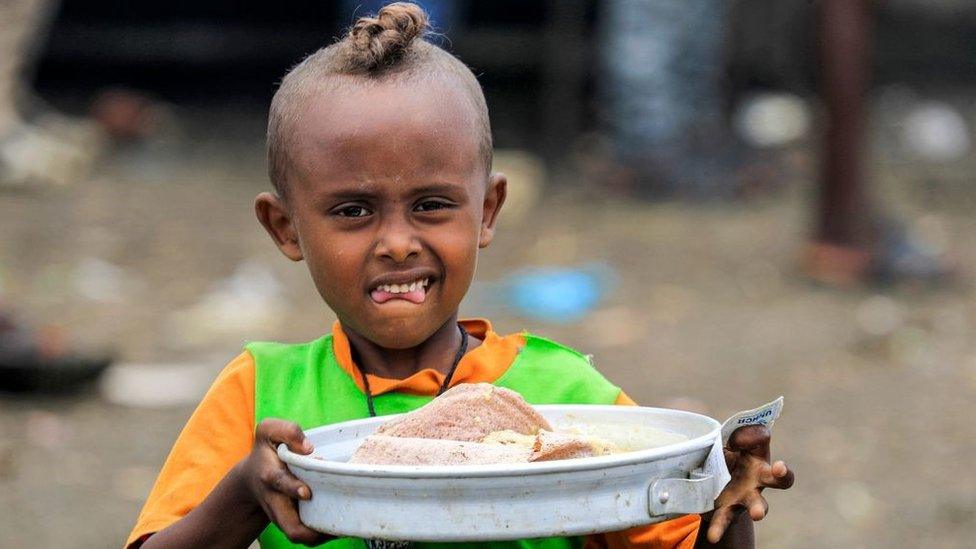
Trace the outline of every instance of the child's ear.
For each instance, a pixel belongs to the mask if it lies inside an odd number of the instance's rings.
[[[269,234],[279,249],[285,256],[294,261],[299,261],[303,260],[303,254],[300,246],[290,210],[280,196],[267,192],[262,192],[255,199],[255,212],[259,221]]]
[[[483,206],[483,218],[479,238],[479,248],[485,248],[490,244],[493,238],[498,215],[504,203],[507,192],[507,179],[505,175],[501,173],[494,173],[489,178]]]

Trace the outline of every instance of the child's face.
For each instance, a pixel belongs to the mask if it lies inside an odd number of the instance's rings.
[[[305,260],[320,294],[346,328],[385,348],[404,349],[419,345],[446,323],[455,320],[458,307],[474,276],[478,249],[487,246],[492,239],[496,217],[505,195],[505,178],[499,174],[488,178],[479,148],[476,112],[460,90],[445,83],[430,82],[423,84],[397,82],[373,86],[359,85],[315,99],[302,113],[294,146],[290,149],[291,167],[287,200],[265,192],[256,201],[257,214],[284,254],[294,260]]]

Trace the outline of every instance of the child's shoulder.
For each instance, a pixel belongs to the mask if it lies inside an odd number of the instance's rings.
[[[532,403],[571,403],[614,404],[621,390],[608,380],[594,368],[591,356],[585,355],[574,349],[544,337],[523,331],[524,344],[511,368],[495,383],[517,390]]]
[[[305,359],[311,354],[317,354],[328,352],[331,348],[332,333],[329,333],[310,341],[294,343],[288,343],[273,341],[248,341],[244,346],[244,350],[254,357],[259,357],[275,360],[285,360],[289,362],[295,362],[291,359],[301,358]]]
[[[592,367],[592,355],[586,355],[569,346],[563,344],[543,336],[526,331],[520,334],[525,339],[526,348],[530,346],[540,352],[549,354],[562,359],[568,359]]]

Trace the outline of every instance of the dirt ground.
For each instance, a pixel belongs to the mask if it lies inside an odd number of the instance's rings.
[[[531,171],[507,155],[520,208],[503,217],[498,240],[482,255],[478,279],[463,313],[490,315],[500,333],[528,328],[595,355],[596,366],[642,404],[700,408],[718,419],[785,394],[785,414],[775,427],[775,457],[787,459],[798,475],[791,491],[770,494],[771,513],[757,528],[761,547],[967,547],[976,528],[976,475],[964,465],[976,450],[976,427],[967,413],[976,393],[976,314],[971,273],[976,272],[976,192],[971,179],[976,158],[931,167],[879,150],[874,174],[886,204],[953,254],[968,272],[950,289],[899,288],[842,291],[816,287],[797,275],[798,259],[805,243],[812,192],[809,156],[801,149],[792,156],[798,172],[779,192],[748,202],[708,205],[638,203],[604,197],[595,182],[549,192],[532,203]],[[196,115],[185,117],[186,134],[145,145],[124,147],[103,162],[92,178],[64,188],[0,195],[0,294],[32,325],[59,324],[80,349],[112,349],[122,362],[146,364],[200,364],[210,379],[247,339],[305,340],[327,331],[333,316],[319,301],[301,265],[286,263],[253,219],[250,201],[266,184],[258,118],[221,119],[213,124]],[[0,394],[0,547],[120,547],[175,436],[192,410],[191,404],[149,409],[114,404],[93,386],[78,394],[58,396]],[[582,322],[557,324],[519,316],[499,302],[497,287],[514,265],[578,265],[597,262],[616,272],[612,290]],[[269,294],[225,283],[243,265],[273,278],[277,290]],[[246,297],[235,310],[233,296]]]

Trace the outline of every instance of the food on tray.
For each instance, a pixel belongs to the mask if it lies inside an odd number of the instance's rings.
[[[392,437],[384,435],[374,435],[365,439],[350,461],[358,463],[415,465],[474,465],[508,463],[524,463],[530,461],[532,449],[519,446],[508,446],[462,441],[421,438]]]
[[[608,455],[622,452],[617,446],[611,442],[597,437],[577,435],[571,433],[544,431],[540,431],[536,438],[531,461],[549,461],[601,455]]]
[[[457,385],[420,409],[390,421],[381,426],[374,435],[367,437],[349,461],[355,463],[414,465],[461,465],[511,463],[558,460],[618,453],[620,449],[611,442],[587,433],[556,432],[549,423],[516,392],[485,383]]]
[[[407,437],[480,442],[492,432],[508,430],[523,434],[536,434],[540,429],[553,430],[546,419],[522,398],[517,392],[485,383],[457,385],[418,410],[385,423],[376,433],[394,437]]]
[[[558,433],[569,433],[585,437],[597,437],[612,441],[620,452],[628,452],[680,443],[688,440],[687,436],[647,425],[594,422],[585,421],[581,419],[555,428]]]

